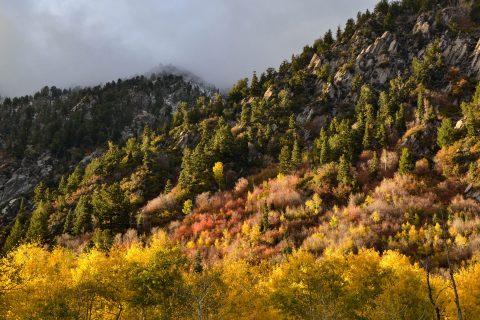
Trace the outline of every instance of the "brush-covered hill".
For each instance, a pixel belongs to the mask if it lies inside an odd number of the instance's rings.
[[[63,92],[50,87],[32,97],[5,100],[0,110],[4,182],[22,170],[50,170],[48,175],[32,173],[38,183],[33,193],[18,192],[9,197],[9,214],[3,214],[3,266],[14,278],[16,270],[26,270],[17,283],[38,293],[21,312],[40,312],[49,303],[59,303],[55,310],[106,318],[110,314],[132,319],[138,314],[162,318],[201,318],[304,319],[332,318],[351,319],[409,319],[452,318],[463,312],[464,317],[474,319],[478,313],[479,276],[480,148],[480,4],[476,1],[381,1],[372,12],[360,13],[335,32],[329,32],[280,66],[238,81],[224,97],[173,76],[164,75],[113,82],[101,87]],[[45,279],[27,268],[35,263],[23,257],[34,254],[44,257]],[[66,273],[58,276],[64,282],[53,288],[48,285],[56,260]],[[73,297],[77,294],[93,299],[78,312]],[[14,293],[6,297],[6,309],[21,297]],[[41,287],[53,293],[41,299]],[[5,282],[17,284],[7,271]],[[71,292],[59,297],[54,292]]]
[[[195,103],[200,96],[212,97],[217,91],[198,80],[170,66],[168,74],[163,70],[156,70],[147,76],[139,76],[129,79],[120,79],[99,86],[64,90],[54,87],[46,87],[32,96],[5,98],[0,106],[0,206],[0,219],[3,225],[9,224],[15,216],[22,198],[31,199],[33,187],[42,181],[47,184],[58,182],[60,175],[71,170],[79,162],[86,163],[103,152],[108,141],[117,142],[125,142],[128,138],[139,136],[147,125],[154,130],[160,130],[172,121],[172,114],[178,107],[181,102]]]

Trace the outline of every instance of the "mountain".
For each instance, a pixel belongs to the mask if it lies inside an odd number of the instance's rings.
[[[5,283],[25,289],[6,294],[5,305],[14,310],[15,301],[27,301],[16,317],[39,314],[57,317],[138,318],[187,319],[196,318],[247,319],[426,319],[477,318],[480,268],[478,219],[480,211],[480,6],[478,1],[379,1],[373,13],[367,11],[350,20],[334,34],[330,31],[280,66],[238,81],[224,97],[185,72],[163,66],[150,75],[79,90],[45,89],[31,97],[6,99],[0,107],[3,205],[8,204],[2,215]]]
[[[151,73],[148,77],[140,76],[130,79],[114,81],[91,88],[59,89],[55,87],[46,87],[32,96],[6,98],[0,108],[0,157],[2,165],[0,169],[0,210],[3,223],[10,223],[19,207],[21,197],[31,197],[34,186],[40,182],[54,182],[72,166],[79,162],[85,163],[91,158],[101,153],[108,141],[119,142],[141,134],[146,125],[153,130],[160,129],[171,121],[171,113],[177,109],[180,102],[195,103],[200,96],[212,97],[216,92],[214,88],[206,85],[201,79],[190,74],[177,72],[169,73],[165,71],[158,75]],[[174,67],[167,69],[173,72]]]

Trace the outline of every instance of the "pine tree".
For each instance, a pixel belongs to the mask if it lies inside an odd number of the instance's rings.
[[[338,26],[336,33],[336,37],[337,41],[341,39],[342,37],[342,30],[340,26]]]
[[[389,97],[387,93],[383,91],[382,91],[379,96],[379,112],[378,119],[384,121],[391,116],[392,116],[392,105]]]
[[[233,155],[234,138],[230,127],[223,118],[220,118],[214,133],[212,140],[212,149],[215,159],[230,159]]]
[[[337,178],[338,182],[345,185],[349,185],[351,184],[350,165],[347,160],[344,154],[340,158],[338,168]]]
[[[270,229],[269,216],[269,208],[267,203],[265,200],[265,202],[262,206],[262,216],[261,227],[261,231],[264,232],[268,231]]]
[[[468,137],[472,138],[476,136],[476,125],[474,112],[474,108],[472,104],[463,104],[462,107],[463,114],[465,118],[465,124],[467,131],[467,137]],[[478,88],[477,91],[479,91]]]
[[[66,177],[62,175],[58,186],[58,192],[62,195],[66,195],[68,193],[67,182],[65,178]]]
[[[288,174],[291,169],[291,154],[290,149],[288,145],[282,147],[279,157],[279,172],[283,174]]]
[[[253,74],[250,87],[250,94],[253,96],[259,96],[261,93],[261,86],[260,86],[256,72],[254,70]]]
[[[37,205],[32,214],[29,225],[26,235],[26,240],[30,242],[37,242],[44,244],[49,242],[50,235],[48,227],[48,221],[51,211],[51,207],[49,204],[42,201]]]
[[[405,114],[405,109],[403,104],[401,104],[399,109],[396,113],[395,120],[395,126],[397,130],[399,133],[403,133],[406,129]]]
[[[370,125],[366,125],[365,128],[362,142],[364,150],[368,150],[371,148],[372,144],[372,138],[371,129]]]
[[[291,166],[292,168],[296,168],[300,165],[302,160],[301,157],[301,153],[298,141],[296,139],[292,150],[291,162]]]
[[[73,229],[74,217],[74,212],[73,210],[69,210],[65,219],[63,230],[63,233],[66,234],[71,234]]]
[[[190,149],[189,148],[185,148],[183,154],[179,179],[178,181],[181,188],[187,190],[189,190],[194,182],[194,168],[192,158],[192,153]]]
[[[19,209],[17,213],[14,225],[13,225],[3,247],[2,252],[5,253],[9,252],[19,244],[20,244],[22,240],[25,236],[27,229],[28,218],[26,213],[25,202],[23,198],[22,198]]]
[[[79,186],[82,180],[83,175],[83,171],[81,167],[77,165],[71,175],[70,174],[67,180],[67,190],[68,192],[72,192],[76,190]]]
[[[401,156],[399,162],[399,173],[402,174],[407,174],[413,171],[415,167],[414,159],[413,158],[408,148],[404,148],[403,147]]]
[[[452,121],[448,118],[444,118],[442,121],[441,125],[438,129],[437,134],[437,142],[438,144],[441,148],[450,146],[455,140],[455,130],[453,126]]]
[[[166,194],[170,193],[173,188],[172,184],[171,179],[167,179],[166,184],[165,182],[164,192],[162,193]]]
[[[38,204],[42,201],[45,201],[49,199],[46,199],[47,189],[43,181],[42,181],[35,187],[34,192],[34,201],[37,205]]]
[[[79,199],[76,206],[74,210],[74,219],[73,223],[72,232],[75,235],[80,235],[87,231],[91,229],[92,217],[92,208],[88,198],[86,195],[82,195]]]
[[[329,151],[329,147],[327,134],[325,129],[322,127],[320,134],[320,154],[319,159],[320,165],[322,165],[328,163]]]
[[[424,103],[424,99],[422,91],[420,91],[417,98],[417,102],[416,117],[418,123],[422,123],[424,119],[425,113]]]
[[[248,126],[250,123],[250,108],[247,104],[243,104],[245,105],[242,105],[242,109],[240,119],[240,124],[244,127]]]
[[[387,143],[387,133],[386,128],[384,123],[380,123],[377,127],[377,129],[375,137],[378,144],[381,148],[382,148],[386,147]]]
[[[119,184],[120,183],[115,183],[109,186],[103,184],[100,189],[96,190],[92,198],[92,204],[93,210],[92,212],[96,219],[98,227],[103,230],[107,229],[116,232],[125,231],[130,225],[130,204]]]

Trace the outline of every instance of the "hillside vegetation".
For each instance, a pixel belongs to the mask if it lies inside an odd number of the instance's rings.
[[[150,78],[140,77],[76,91],[63,91],[47,87],[33,97],[6,99],[0,107],[0,156],[5,176],[28,171],[37,187],[8,193],[2,213],[0,312],[6,319],[427,319],[476,319],[480,313],[480,68],[480,4],[475,1],[405,1],[381,1],[372,12],[360,13],[334,34],[330,31],[279,67],[237,82],[226,97],[176,76],[154,75]],[[52,168],[40,180],[34,172],[44,169],[47,161]]]

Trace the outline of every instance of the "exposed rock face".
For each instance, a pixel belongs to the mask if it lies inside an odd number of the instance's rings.
[[[434,155],[437,150],[436,134],[437,130],[437,126],[434,122],[429,122],[421,127],[403,141],[402,146],[408,147],[412,154],[418,159],[425,157],[430,158]]]
[[[472,74],[473,75],[478,79],[480,79],[480,39],[479,39],[474,50],[472,54],[471,68]]]
[[[42,154],[35,160],[24,158],[19,167],[10,172],[3,170],[0,174],[0,222],[5,223],[11,222],[15,216],[21,197],[29,195],[38,182],[52,178],[55,168],[58,163],[58,160],[54,158],[48,152]]]
[[[306,70],[316,75],[323,65],[328,65],[331,75],[328,80],[324,77],[315,79],[313,90],[318,100],[311,102],[317,105],[316,114],[309,117],[313,119],[325,109],[329,109],[332,116],[342,114],[341,108],[355,103],[358,92],[352,88],[356,80],[361,79],[361,82],[369,84],[377,91],[388,89],[390,80],[411,71],[413,58],[423,58],[427,44],[436,41],[441,52],[446,69],[458,70],[460,75],[480,80],[480,30],[472,28],[467,32],[456,32],[451,29],[451,25],[460,25],[464,23],[466,11],[463,6],[454,6],[432,12],[423,13],[417,16],[405,16],[395,23],[395,27],[388,31],[376,33],[377,28],[369,26],[368,31],[359,29],[348,39],[336,44],[329,54],[321,55],[317,53],[313,55]],[[439,92],[448,93],[456,83],[452,82],[438,89]],[[329,105],[329,108],[322,108],[321,105]]]
[[[419,34],[419,33],[425,36],[429,35],[431,30],[431,26],[432,22],[431,23],[432,18],[430,14],[423,14],[419,16],[413,29],[413,34]]]
[[[474,186],[470,185],[469,185],[465,191],[464,193],[467,198],[470,198],[475,200],[479,202],[480,202],[480,191],[472,187]]]

